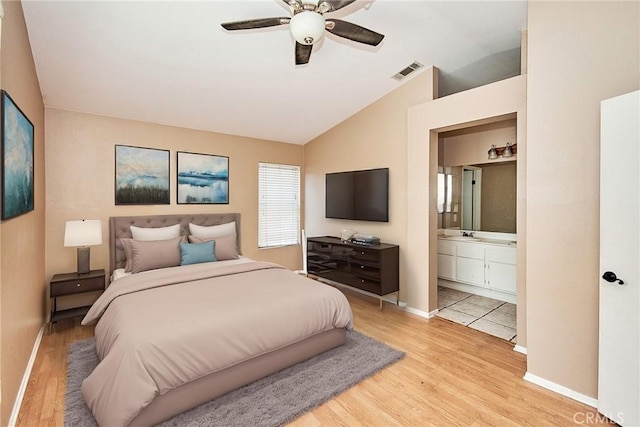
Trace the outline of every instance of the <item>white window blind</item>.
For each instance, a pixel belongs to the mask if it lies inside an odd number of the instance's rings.
[[[258,244],[260,248],[290,245],[295,245],[299,243],[300,218],[300,167],[298,166],[264,163],[259,163],[259,229]]]

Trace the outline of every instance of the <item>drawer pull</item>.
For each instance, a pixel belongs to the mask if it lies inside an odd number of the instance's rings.
[[[79,283],[77,283],[76,286],[79,287],[82,285]]]
[[[361,283],[365,283],[365,280],[363,279],[361,279]]]
[[[365,252],[361,252],[361,255],[365,255]]]
[[[364,266],[362,265],[359,267],[362,269],[364,269]]]

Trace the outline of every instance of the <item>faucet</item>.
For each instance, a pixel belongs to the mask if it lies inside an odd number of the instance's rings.
[[[462,235],[464,237],[474,237],[473,234],[473,232],[463,232]]]

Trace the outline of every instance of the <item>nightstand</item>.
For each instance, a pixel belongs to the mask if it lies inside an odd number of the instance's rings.
[[[84,316],[88,311],[91,305],[61,310],[57,310],[57,298],[64,296],[75,295],[88,292],[104,291],[105,287],[105,269],[93,270],[84,274],[72,273],[57,274],[53,276],[50,282],[50,298],[52,299],[50,325],[57,322],[58,320],[80,316]]]

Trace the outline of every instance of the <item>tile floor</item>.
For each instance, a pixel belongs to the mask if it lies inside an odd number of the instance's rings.
[[[438,286],[438,316],[514,343],[517,343],[516,336],[516,304],[509,303],[461,291],[441,286]]]

